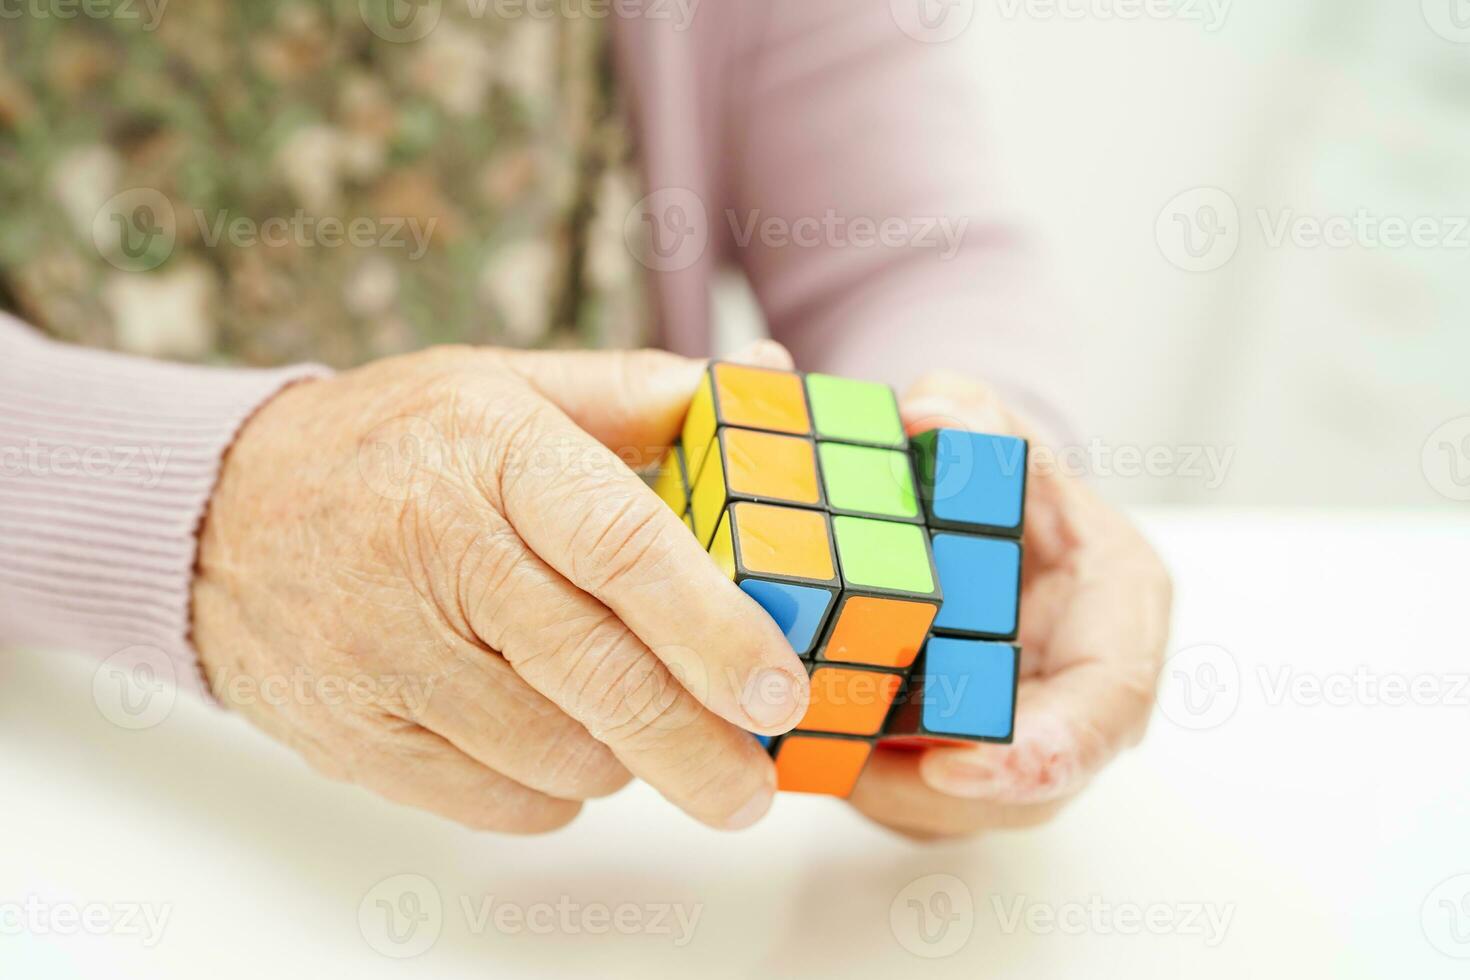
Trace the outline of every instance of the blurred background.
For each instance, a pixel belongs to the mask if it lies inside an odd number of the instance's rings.
[[[1078,447],[1101,492],[1123,504],[1451,507],[1470,501],[1470,0],[979,0],[972,25],[952,43],[967,45],[991,115],[986,125],[1014,192],[1014,209],[1040,236],[1078,334],[1087,388],[1076,397]],[[759,328],[739,283],[731,282],[721,305],[728,344]]]

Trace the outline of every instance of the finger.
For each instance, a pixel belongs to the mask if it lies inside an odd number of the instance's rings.
[[[557,406],[580,428],[620,456],[634,470],[653,465],[677,437],[690,402],[708,362],[656,350],[598,352],[531,352],[507,354],[507,365],[543,396]],[[757,341],[731,356],[731,361],[788,370],[792,360],[783,347],[771,341]]]
[[[682,680],[699,682],[693,690],[699,700],[730,722],[766,735],[788,731],[805,712],[808,694],[806,671],[772,618],[717,568],[679,518],[632,471],[552,405],[541,403],[522,423],[513,425],[498,480],[486,492],[498,497],[498,507],[531,550],[575,586],[607,607]]]
[[[1013,805],[984,800],[954,798],[936,791],[921,778],[919,767],[923,753],[880,748],[873,754],[848,802],[873,821],[920,840],[962,836],[989,830],[1018,829],[1039,825],[1051,819],[1063,804],[1054,802],[1031,805]]]
[[[583,726],[534,689],[497,653],[463,642],[458,649],[443,655],[450,665],[435,674],[415,719],[477,762],[539,792],[564,799],[581,800],[609,795],[626,785],[631,776],[607,746],[590,735]]]
[[[960,797],[1022,803],[1062,798],[1079,790],[1092,775],[1123,749],[1139,741],[1148,723],[1167,637],[1168,586],[1144,561],[1133,565],[1121,561],[1109,563],[1109,574],[1081,583],[1047,635],[1041,676],[1024,681],[1019,689],[1014,742],[1010,745],[982,745],[928,750],[921,763],[926,782],[940,792]]]
[[[344,759],[341,755],[313,758],[313,765],[328,776],[354,782],[392,801],[432,812],[472,829],[521,834],[544,833],[564,826],[577,816],[582,804],[541,794],[479,764],[440,737],[416,725],[386,715],[382,720],[395,728],[374,728],[371,734],[354,733],[362,749],[355,757]]]
[[[627,768],[697,819],[719,828],[740,829],[758,820],[769,807],[775,791],[775,771],[768,757],[747,733],[711,714],[649,649],[608,608],[574,586],[535,555],[526,551],[519,559],[502,563],[498,574],[479,583],[466,606],[472,627],[531,685],[607,745]]]
[[[981,432],[1029,437],[1026,424],[1011,412],[992,388],[951,372],[934,372],[921,377],[901,398],[901,414],[911,433],[936,428],[958,428]]]

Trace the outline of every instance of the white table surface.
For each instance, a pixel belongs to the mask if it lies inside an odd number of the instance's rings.
[[[1122,759],[1050,827],[958,843],[919,847],[870,826],[834,800],[784,796],[764,824],[734,837],[700,829],[639,786],[592,807],[570,829],[542,839],[504,839],[473,834],[323,779],[242,722],[181,700],[161,725],[130,733],[107,722],[92,699],[93,667],[79,658],[19,654],[0,657],[0,977],[171,977],[870,976],[1041,977],[1467,977],[1470,943],[1470,693],[1470,522],[1450,516],[1155,512],[1144,519],[1177,575],[1178,615],[1161,708],[1145,744]],[[381,900],[406,911],[405,888],[420,897],[421,917],[390,938]],[[601,910],[620,915],[625,934],[592,935]],[[1187,699],[1182,676],[1212,683],[1216,700]],[[676,920],[657,906],[699,915],[684,944]],[[911,899],[928,912],[923,934]],[[67,918],[91,915],[90,931]],[[421,948],[412,960],[384,955]],[[516,929],[515,910],[535,920]]]

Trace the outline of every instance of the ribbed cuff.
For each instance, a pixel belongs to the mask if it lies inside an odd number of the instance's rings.
[[[74,649],[103,658],[136,647],[172,665],[179,685],[208,695],[190,639],[190,596],[202,517],[219,475],[222,457],[245,422],[266,400],[292,382],[329,375],[327,368],[307,364],[276,370],[233,370],[162,363],[54,343],[0,313],[0,644]]]

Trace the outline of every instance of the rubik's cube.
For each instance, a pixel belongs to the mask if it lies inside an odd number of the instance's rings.
[[[653,489],[676,511],[726,574],[771,615],[811,673],[811,705],[795,731],[775,739],[761,739],[773,753],[782,790],[847,796],[879,739],[907,745],[976,741],[1011,742],[1019,662],[1017,636],[1027,444],[1016,438],[944,429],[906,438],[893,391],[880,384],[715,362],[700,382],[678,442],[663,462]]]

